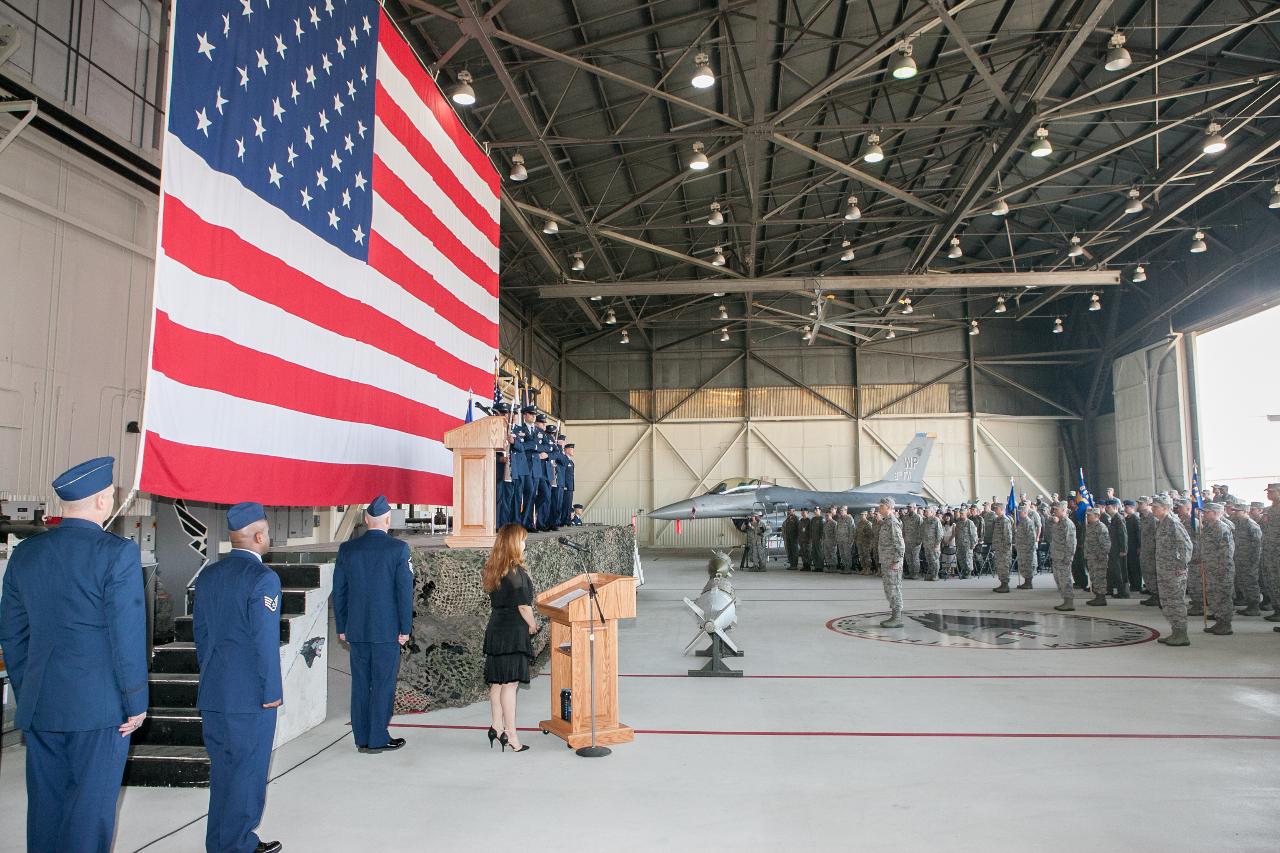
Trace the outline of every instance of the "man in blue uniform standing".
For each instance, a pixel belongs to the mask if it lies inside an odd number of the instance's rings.
[[[533,444],[529,459],[533,472],[534,491],[533,500],[534,517],[531,524],[526,524],[526,528],[532,532],[549,530],[548,515],[550,508],[551,491],[550,486],[550,466],[549,457],[552,445],[545,431],[547,420],[545,415],[537,413],[531,433]]]
[[[496,451],[496,475],[497,479],[496,524],[498,528],[508,523],[514,523],[517,517],[512,511],[512,499],[520,486],[510,448],[513,436],[509,430],[507,438],[508,448]],[[508,404],[500,401],[494,405],[492,412],[496,415],[505,417],[510,411]],[[508,464],[510,463],[510,482],[506,479]]]
[[[206,853],[275,853],[283,848],[279,841],[262,842],[254,831],[262,817],[278,708],[283,699],[279,652],[281,587],[279,576],[260,559],[271,546],[264,508],[259,503],[240,503],[230,507],[226,515],[232,550],[228,555],[204,568],[196,578],[193,622],[197,657],[201,674],[196,704],[202,715],[204,741],[210,758],[210,799],[206,836]]]
[[[548,424],[544,430],[548,449],[548,475],[549,495],[547,504],[548,510],[544,520],[540,516],[538,525],[539,529],[557,531],[560,525],[560,509],[564,491],[563,458],[557,424]]]
[[[366,534],[340,545],[335,567],[333,598],[336,626],[339,638],[349,643],[352,682],[351,715],[354,740],[360,753],[378,753],[401,748],[406,740],[389,736],[388,726],[393,710],[395,688],[400,660],[400,649],[409,639],[412,621],[413,582],[408,543],[390,537],[390,507],[385,497],[379,496],[370,503],[365,514]]]
[[[514,498],[519,510],[516,521],[529,531],[533,531],[533,517],[534,499],[536,494],[535,473],[538,468],[535,450],[536,446],[535,423],[536,407],[527,405],[521,408],[522,423],[513,428],[513,439],[510,446],[513,457],[513,481],[518,469],[520,481]]]
[[[131,734],[143,722],[148,704],[144,601],[139,546],[102,529],[114,506],[113,458],[102,457],[77,465],[51,484],[63,504],[63,521],[51,531],[24,541],[14,551],[6,573],[0,603],[0,643],[17,698],[16,724],[26,736],[27,850],[31,853],[105,853],[111,848],[117,801]]]
[[[575,483],[574,443],[568,443],[563,433],[558,439],[561,447],[561,454],[563,458],[561,475],[563,486],[559,526],[568,526],[573,518],[573,498]]]

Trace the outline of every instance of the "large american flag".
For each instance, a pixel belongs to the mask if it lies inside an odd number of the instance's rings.
[[[171,93],[163,152],[161,222],[139,488],[154,494],[215,502],[254,500],[276,505],[333,505],[367,500],[379,492],[398,502],[446,503],[451,500],[451,453],[440,443],[444,431],[461,424],[472,390],[488,388],[497,347],[499,178],[376,0],[179,0],[174,13],[171,54]]]

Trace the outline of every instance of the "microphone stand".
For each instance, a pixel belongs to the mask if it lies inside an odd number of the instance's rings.
[[[595,645],[595,616],[599,612],[601,624],[606,621],[599,603],[592,573],[586,572],[588,579],[588,592],[591,604],[590,610],[589,637],[590,708],[591,722],[591,745],[577,749],[575,753],[580,757],[605,757],[612,753],[608,747],[596,745],[596,692]],[[580,546],[561,541],[578,551],[582,550]]]

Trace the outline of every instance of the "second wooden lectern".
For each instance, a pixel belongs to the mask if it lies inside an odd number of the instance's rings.
[[[496,415],[482,418],[447,431],[443,437],[444,446],[453,451],[453,532],[445,538],[445,545],[452,548],[492,548],[496,537],[497,465],[495,451],[507,449],[507,418]]]
[[[569,747],[576,749],[591,744],[591,676],[589,662],[592,607],[588,586],[594,581],[599,609],[595,616],[595,717],[596,741],[600,746],[624,743],[634,740],[634,730],[618,721],[617,658],[617,620],[636,616],[635,577],[591,572],[583,574],[550,588],[536,597],[537,609],[551,621],[550,651],[551,661],[551,719],[540,721],[540,728],[565,740]]]

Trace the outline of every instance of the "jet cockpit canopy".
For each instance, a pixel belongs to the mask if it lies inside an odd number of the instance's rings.
[[[730,494],[753,490],[773,484],[768,481],[760,478],[737,477],[728,479],[717,484],[708,494],[719,495]]]

